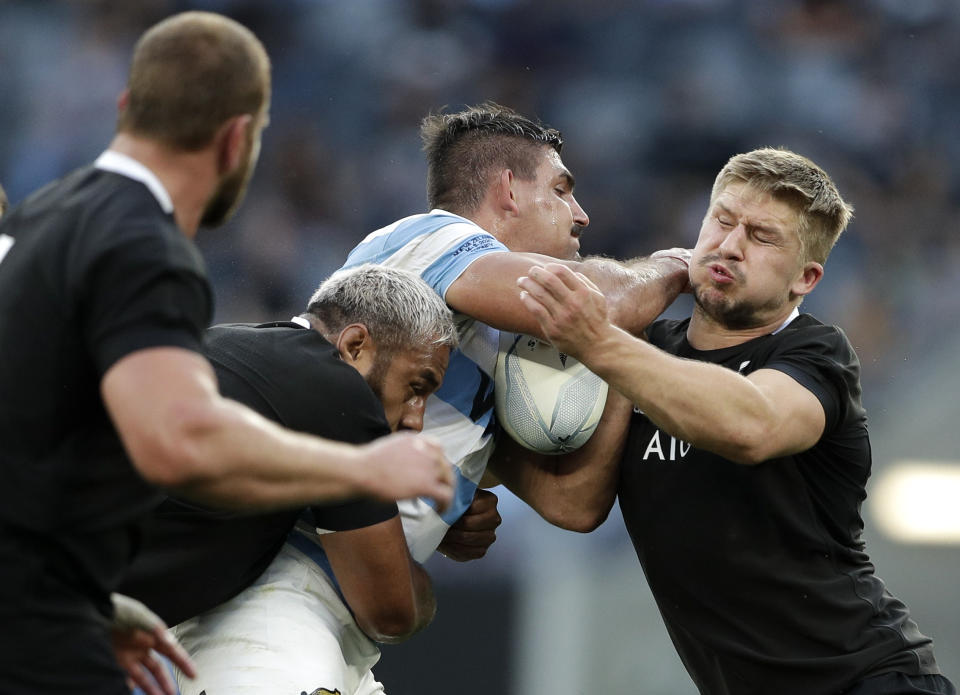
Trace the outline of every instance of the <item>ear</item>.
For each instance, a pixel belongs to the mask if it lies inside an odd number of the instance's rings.
[[[221,128],[221,132],[218,137],[219,149],[219,166],[221,174],[226,174],[235,170],[242,162],[249,144],[252,140],[249,132],[253,125],[253,116],[248,113],[230,118]]]
[[[823,275],[823,266],[815,262],[808,262],[803,267],[802,271],[798,276],[791,287],[791,291],[794,296],[803,296],[811,292],[819,282]]]
[[[366,326],[362,324],[356,323],[349,325],[342,330],[338,336],[335,344],[343,361],[357,369],[363,376],[367,375],[375,362],[376,352],[376,347]]]
[[[496,201],[499,208],[511,215],[518,215],[519,209],[514,188],[515,177],[511,169],[504,169],[500,173],[495,184],[495,189]]]
[[[125,111],[129,103],[129,95],[130,97],[129,89],[124,89],[120,94],[117,99],[117,108],[119,114]]]

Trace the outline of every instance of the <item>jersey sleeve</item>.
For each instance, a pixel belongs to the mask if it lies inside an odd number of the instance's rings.
[[[390,227],[369,237],[351,252],[344,267],[349,267],[370,262],[401,268],[419,275],[443,298],[449,286],[477,259],[489,253],[506,252],[508,248],[483,229],[456,216],[444,214],[418,215],[402,220]]]
[[[199,255],[187,239],[178,239],[169,234],[138,234],[134,231],[124,242],[107,250],[89,267],[80,304],[83,315],[84,338],[101,376],[118,360],[135,351],[152,347],[171,346],[201,352],[202,333],[210,319],[212,307],[211,293]]]
[[[787,335],[777,351],[764,366],[783,372],[809,390],[817,397],[824,409],[827,432],[836,428],[845,415],[845,408],[851,397],[859,398],[859,361],[843,330],[833,326],[818,325],[799,329]]]

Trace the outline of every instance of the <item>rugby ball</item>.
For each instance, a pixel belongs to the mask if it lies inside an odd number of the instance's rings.
[[[560,454],[575,450],[584,444],[595,431],[606,402],[608,385],[574,358],[559,351],[549,343],[532,336],[501,332],[495,375],[495,412],[498,423],[514,440],[528,449],[545,454]]]

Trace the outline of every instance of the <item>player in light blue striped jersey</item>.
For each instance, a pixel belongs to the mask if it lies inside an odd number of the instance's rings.
[[[638,332],[663,311],[687,285],[687,269],[682,249],[623,264],[606,259],[580,259],[580,237],[590,220],[574,196],[574,177],[561,161],[561,134],[498,104],[488,103],[455,113],[426,116],[420,130],[428,162],[428,201],[432,211],[401,219],[367,236],[349,255],[344,268],[371,262],[405,269],[419,274],[454,310],[461,346],[452,354],[442,387],[427,402],[423,431],[439,439],[458,476],[455,498],[447,512],[438,515],[428,499],[410,500],[399,503],[411,555],[421,563],[437,549],[456,560],[482,555],[499,520],[493,494],[479,489],[493,446],[493,382],[500,330],[541,335],[540,326],[521,304],[516,279],[527,274],[531,264],[563,260],[595,282],[608,298],[618,325]],[[374,664],[378,654],[372,643],[357,646],[339,639],[339,653],[319,645],[313,678],[300,686],[304,692],[327,691],[365,695],[384,691],[373,678],[361,678]],[[297,530],[281,554],[287,558],[298,557],[309,576],[332,588],[328,614],[304,616],[328,645],[338,641],[338,625],[351,617],[336,597],[336,584],[314,534]],[[280,591],[241,593],[234,601],[284,601]],[[283,659],[282,636],[278,636],[269,659]],[[237,651],[246,669],[255,668],[251,655]],[[269,682],[259,692],[270,693]]]

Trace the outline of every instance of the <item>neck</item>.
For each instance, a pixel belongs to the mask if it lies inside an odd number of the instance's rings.
[[[687,332],[687,340],[694,349],[701,350],[715,350],[742,344],[755,338],[770,334],[778,330],[790,316],[797,305],[790,303],[782,310],[768,320],[764,320],[761,324],[747,328],[730,328],[706,314],[699,305],[695,305]]]
[[[215,159],[211,150],[206,148],[193,152],[175,150],[159,142],[126,133],[117,133],[108,148],[131,157],[150,169],[166,188],[174,205],[174,217],[177,224],[186,236],[193,238],[196,234],[204,210],[218,183]]]
[[[300,314],[300,318],[304,319],[309,322],[311,328],[321,334],[329,342],[336,344],[335,340],[336,336],[331,333],[319,318],[309,313],[305,312]]]
[[[459,211],[450,211],[473,222],[492,235],[499,241],[510,247],[507,243],[508,240],[504,230],[505,229],[502,217],[498,215],[486,205],[481,204],[478,209],[470,213],[466,213]]]

